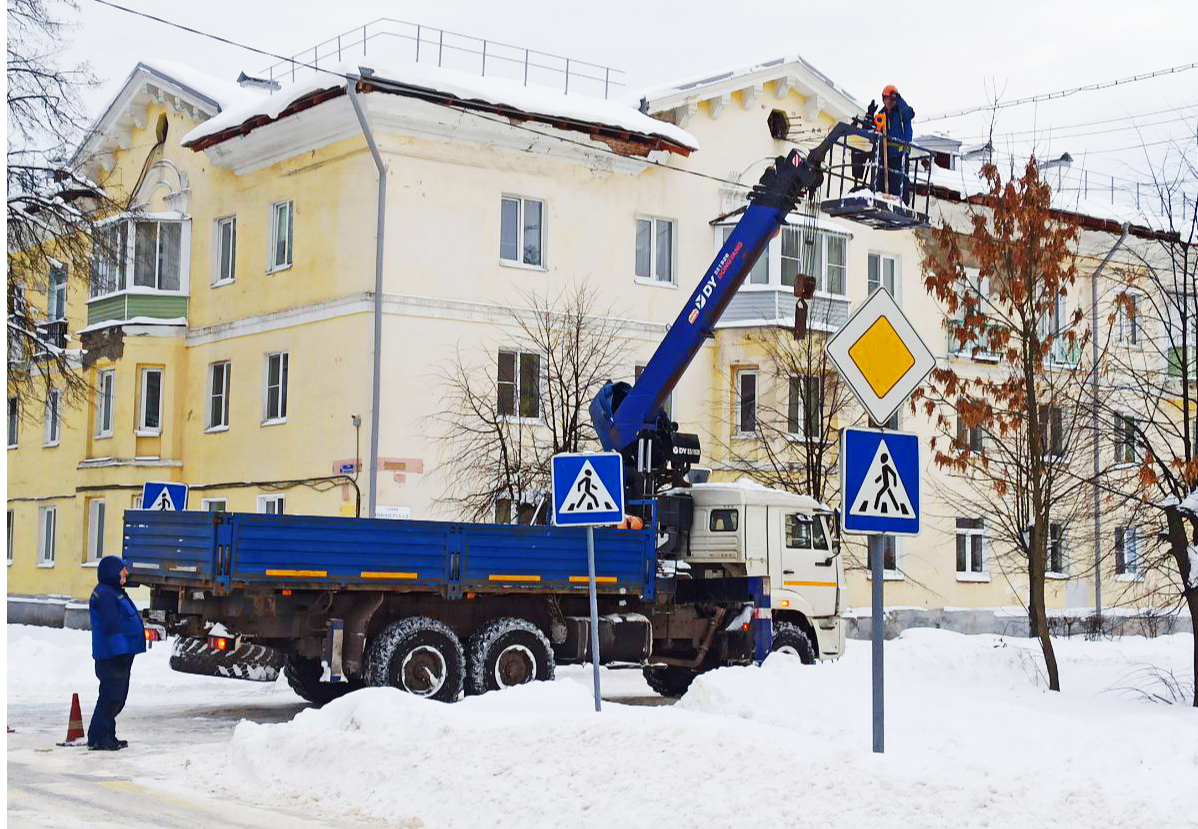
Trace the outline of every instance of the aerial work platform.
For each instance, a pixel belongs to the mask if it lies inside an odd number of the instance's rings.
[[[820,210],[827,215],[847,219],[880,229],[900,229],[927,224],[933,153],[914,144],[895,141],[855,120],[853,127],[843,130],[827,153],[824,165],[825,174]]]

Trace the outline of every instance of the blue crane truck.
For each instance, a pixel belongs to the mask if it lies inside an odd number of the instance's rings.
[[[134,582],[151,588],[147,620],[182,637],[210,637],[211,646],[228,651],[265,646],[282,655],[285,677],[301,696],[319,705],[358,687],[387,685],[442,701],[554,676],[555,665],[590,661],[590,628],[585,530],[564,527],[205,512],[130,511],[124,514],[124,554]],[[698,437],[681,433],[661,407],[744,279],[797,202],[819,191],[824,154],[849,127],[840,124],[806,158],[797,150],[775,160],[749,195],[749,205],[635,384],[607,383],[589,407],[602,445],[624,456],[628,528],[595,530],[600,659],[605,664],[641,667],[650,686],[663,695],[680,695],[698,674],[714,667],[761,660],[771,650],[787,650],[808,662],[840,656],[845,636],[841,616],[843,569],[831,511],[811,498],[752,486],[689,482],[700,452]]]

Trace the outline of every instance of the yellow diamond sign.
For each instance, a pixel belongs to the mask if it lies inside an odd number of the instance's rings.
[[[828,355],[874,422],[885,423],[923,380],[935,365],[935,359],[887,290],[883,288],[874,291],[829,341],[826,347]]]
[[[850,357],[877,396],[882,399],[915,363],[915,358],[903,342],[886,316],[879,316],[848,350]]]

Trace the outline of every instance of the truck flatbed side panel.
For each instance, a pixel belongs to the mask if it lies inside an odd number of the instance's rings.
[[[512,588],[556,592],[587,591],[588,573],[586,530],[581,528],[463,524],[463,544],[461,568],[461,586],[462,590],[481,591]],[[605,593],[624,593],[652,598],[654,590],[655,546],[651,531],[596,529],[595,548],[597,591]]]
[[[215,576],[218,514],[198,511],[143,511],[127,510],[124,521],[123,556],[131,568],[133,580],[142,583],[193,585],[213,581]]]

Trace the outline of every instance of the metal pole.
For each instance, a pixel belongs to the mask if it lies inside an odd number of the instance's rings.
[[[529,49],[526,48],[525,51],[524,74],[524,85],[527,86],[529,57]]]
[[[443,46],[443,42],[444,30],[440,30],[439,33],[438,63],[438,67],[441,67],[442,63]]]
[[[483,39],[482,58],[482,70],[481,74],[485,77],[486,53],[487,41]]]
[[[421,26],[417,24],[416,51],[416,56],[415,60],[418,64],[419,62],[421,39]]]
[[[591,647],[593,669],[595,708],[596,712],[601,711],[600,672],[597,602],[596,573],[594,547],[593,526],[586,527],[587,539],[590,613]]]
[[[609,94],[610,72],[610,67],[605,67],[605,94],[604,96],[606,100]]]
[[[568,94],[569,76],[569,67],[570,61],[567,57],[565,67],[565,93]]]
[[[378,192],[375,283],[373,309],[373,355],[372,378],[371,434],[369,480],[369,518],[376,518],[379,441],[381,364],[382,302],[387,172],[358,98],[356,87],[359,78],[351,75],[347,82],[347,91],[377,169],[378,177]]]
[[[883,650],[884,632],[883,609],[883,570],[887,535],[880,535],[881,542],[878,546],[871,562],[872,586],[872,616],[871,627],[872,649],[872,709],[873,731],[873,753],[884,753],[884,705],[883,682]]]

